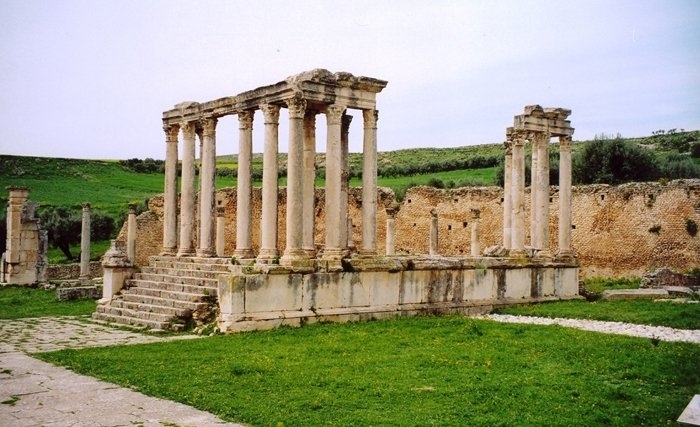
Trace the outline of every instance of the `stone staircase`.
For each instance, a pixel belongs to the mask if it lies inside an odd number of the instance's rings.
[[[173,257],[157,256],[150,258],[150,265],[141,268],[140,272],[135,274],[133,279],[128,280],[121,292],[106,304],[98,304],[97,311],[91,316],[95,321],[158,330],[180,331],[189,325],[204,323],[210,319],[218,308],[217,302],[218,276],[229,272],[230,258]]]

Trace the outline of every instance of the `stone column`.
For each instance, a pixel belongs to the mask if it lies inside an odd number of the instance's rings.
[[[326,112],[327,122],[326,177],[326,227],[325,246],[323,254],[323,259],[341,259],[343,255],[343,247],[345,243],[341,239],[341,227],[345,225],[341,220],[341,206],[340,202],[342,174],[341,125],[341,118],[346,108],[340,105],[329,105]]]
[[[239,126],[239,146],[237,180],[236,246],[233,256],[240,259],[249,259],[254,257],[252,246],[252,185],[251,181],[252,175],[252,133],[253,127],[254,111],[250,110],[246,111],[242,111],[238,113]],[[275,176],[273,184],[277,181]]]
[[[166,134],[166,154],[165,171],[164,194],[163,243],[161,255],[175,255],[177,248],[177,195],[178,141],[179,125],[168,125],[163,127]]]
[[[438,248],[439,250],[438,241],[438,220],[437,211],[433,208],[430,212],[431,218],[429,236],[429,255],[434,256],[438,255]]]
[[[181,181],[180,208],[180,224],[179,247],[177,256],[191,256],[195,254],[195,249],[193,229],[195,220],[195,142],[196,122],[186,122],[181,125],[183,140],[183,151]]]
[[[512,240],[510,254],[514,256],[525,256],[525,218],[524,214],[525,206],[524,202],[525,184],[525,157],[524,152],[525,136],[520,134],[516,134],[513,139],[512,152],[512,163],[511,188],[512,210],[511,228]]]
[[[572,201],[571,194],[572,166],[570,141],[572,141],[570,136],[559,137],[560,152],[559,169],[559,213],[558,236],[558,256],[564,258],[569,257],[573,257],[571,232],[572,228],[572,209],[571,205]]]
[[[259,262],[270,263],[279,257],[278,243],[278,135],[280,106],[271,104],[261,104],[259,107],[264,116],[264,124],[265,128],[264,137],[263,172],[262,194],[261,239],[260,251],[257,258]]]
[[[306,99],[295,97],[286,100],[289,113],[289,133],[287,175],[287,201],[286,224],[286,245],[280,264],[291,265],[294,261],[308,258],[302,247],[303,223],[302,217],[306,214],[303,210],[303,142],[304,134],[303,123],[306,107]]]
[[[340,220],[341,224],[347,224],[349,219],[348,212],[349,178],[350,180],[349,165],[349,127],[353,117],[344,113],[341,118],[341,178],[340,203]],[[347,242],[351,240],[350,230],[347,226],[340,229],[341,234],[340,237],[344,250],[349,249]]]
[[[86,202],[82,204],[82,216],[81,239],[80,275],[79,277],[81,281],[85,281],[89,280],[90,272],[90,203]]]
[[[549,188],[549,147],[550,133],[542,133],[537,135],[537,139],[539,139],[538,149],[537,178],[537,188],[536,227],[537,241],[538,256],[547,258],[553,256],[549,250]]]
[[[132,264],[135,263],[136,231],[137,233],[136,214],[136,204],[129,204],[128,207],[127,232],[127,254],[128,258]]]
[[[471,209],[472,226],[471,229],[471,256],[476,257],[480,256],[479,231],[480,214],[480,210],[476,209]]]
[[[304,139],[303,162],[303,212],[305,212],[303,219],[303,230],[302,247],[309,257],[315,257],[316,255],[314,234],[315,230],[315,168],[316,143],[316,116],[317,112],[313,110],[307,110],[304,119]]]
[[[216,257],[225,257],[225,211],[224,207],[218,206],[216,209]]]
[[[6,232],[7,236],[6,243],[5,262],[12,264],[16,264],[20,263],[21,239],[21,226],[22,208],[27,200],[30,188],[21,186],[9,186],[5,188],[9,193],[6,222]]]
[[[202,164],[200,172],[200,180],[201,184],[200,193],[200,234],[199,249],[196,254],[201,257],[210,257],[215,254],[213,238],[214,215],[215,201],[215,172],[216,160],[215,133],[217,118],[203,118],[200,123],[203,129],[202,160]]]
[[[530,142],[531,148],[531,157],[530,196],[530,246],[537,249],[539,246],[537,228],[537,220],[538,198],[539,196],[537,183],[538,181],[539,166],[538,166],[540,150],[539,151],[540,139],[536,133]]]
[[[511,225],[512,215],[511,177],[512,171],[512,145],[511,134],[508,134],[506,142],[504,144],[505,148],[504,171],[503,204],[503,247],[506,249],[510,249],[512,244]]]
[[[397,204],[386,209],[387,216],[386,225],[386,255],[389,256],[395,255],[395,218],[398,211],[398,204]]]
[[[363,144],[362,198],[362,242],[360,250],[360,254],[366,256],[372,256],[377,254],[377,227],[376,223],[377,211],[377,130],[378,110],[363,110],[364,127]]]

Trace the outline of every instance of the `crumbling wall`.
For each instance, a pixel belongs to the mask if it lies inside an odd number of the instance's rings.
[[[700,180],[674,180],[664,185],[657,183],[633,183],[619,186],[599,185],[573,187],[573,247],[580,261],[582,277],[639,277],[652,268],[663,267],[684,271],[700,266],[700,233],[692,237],[686,229],[687,221],[693,221],[700,226]],[[396,254],[428,254],[430,211],[434,207],[438,213],[439,253],[445,255],[469,255],[471,242],[471,209],[481,210],[479,243],[482,248],[502,243],[502,189],[495,187],[460,188],[447,190],[428,187],[414,187],[407,191],[396,218]],[[147,265],[149,256],[158,254],[162,247],[162,232],[163,200],[161,195],[149,200],[149,211],[137,217],[137,265]],[[235,248],[236,228],[236,192],[234,187],[217,191],[217,205],[225,207],[226,227],[225,253],[231,254]],[[377,223],[379,254],[383,253],[385,246],[386,209],[395,201],[393,191],[380,188]],[[354,188],[350,190],[349,215],[353,224],[353,241],[357,247],[361,241],[361,189]],[[323,243],[325,230],[324,189],[316,189],[315,240],[319,248]],[[556,186],[550,190],[550,247],[556,253],[558,229],[558,200]],[[253,190],[253,244],[255,252],[259,249],[260,237],[261,196],[260,188]],[[279,250],[283,251],[285,244],[286,190],[279,189]],[[529,241],[529,207],[526,212],[526,241]],[[126,239],[125,226],[119,239]],[[529,206],[529,191],[524,202]]]

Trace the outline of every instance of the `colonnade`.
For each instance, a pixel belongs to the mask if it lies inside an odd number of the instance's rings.
[[[377,155],[377,113],[374,97],[387,83],[383,81],[341,73],[332,74],[324,70],[314,70],[288,79],[275,85],[261,88],[232,97],[205,103],[183,103],[164,113],[164,128],[166,135],[166,153],[163,255],[212,257],[218,254],[215,248],[215,201],[216,125],[219,117],[234,114],[238,116],[239,126],[236,244],[233,256],[240,259],[254,259],[261,263],[279,262],[284,265],[302,263],[320,255],[322,259],[336,260],[347,256],[348,228],[348,136],[351,118],[346,112],[352,108],[362,110],[364,124],[363,147],[363,169],[362,236],[361,255],[371,256],[377,253],[376,225],[377,193],[376,167]],[[325,244],[322,254],[317,254],[314,243],[315,193],[316,118],[318,114],[326,114],[326,141]],[[252,136],[254,113],[258,109],[264,114],[264,142],[260,252],[254,254],[252,238]],[[278,129],[281,108],[288,108],[289,136],[287,166],[286,245],[281,255],[278,249]],[[202,146],[200,178],[199,217],[194,218],[195,180],[194,165],[195,135],[199,136]],[[177,178],[178,134],[182,135],[183,150],[178,243],[178,187]],[[199,221],[199,238],[195,239],[193,233],[195,221]],[[200,245],[195,251],[194,242],[198,240]],[[348,94],[347,87],[355,91]],[[338,93],[330,98],[329,93]]]
[[[503,245],[514,256],[522,256],[526,255],[525,238],[525,145],[529,142],[531,146],[530,238],[530,246],[539,258],[550,258],[555,255],[551,252],[549,231],[550,215],[549,149],[551,137],[559,137],[559,203],[558,248],[556,256],[564,258],[573,256],[571,245],[572,216],[571,209],[571,136],[574,130],[566,119],[572,111],[560,108],[543,108],[537,105],[525,106],[525,114],[516,116],[514,126],[508,129],[505,145],[503,219]]]

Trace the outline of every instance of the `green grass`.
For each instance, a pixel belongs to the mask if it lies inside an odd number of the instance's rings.
[[[674,422],[691,397],[700,390],[700,372],[697,368],[700,346],[681,343],[657,343],[644,339],[600,334],[550,326],[504,324],[461,317],[420,317],[350,324],[317,324],[298,329],[283,329],[156,344],[61,351],[36,355],[42,359],[152,395],[189,404],[231,420],[254,426],[282,425],[287,426],[331,425],[346,426],[412,426],[623,425],[663,425]]]
[[[74,260],[68,260],[61,250],[57,248],[49,247],[47,251],[47,259],[50,264],[61,264],[76,263],[80,262],[79,253],[80,255],[81,248],[80,244],[71,245],[70,249],[71,253],[75,258]],[[103,241],[93,241],[90,245],[90,261],[98,261],[110,247],[110,240],[105,240]]]
[[[505,314],[535,316],[554,318],[569,318],[627,322],[630,323],[672,327],[672,328],[700,330],[700,304],[679,304],[663,302],[655,302],[648,300],[627,300],[625,301],[599,301],[595,302],[577,301],[566,301],[537,304],[499,309],[498,313]]]
[[[0,289],[0,319],[14,319],[30,317],[63,316],[73,316],[88,315],[95,311],[96,303],[92,300],[82,300],[61,302],[56,300],[56,291],[28,287],[8,286],[2,286]]]

